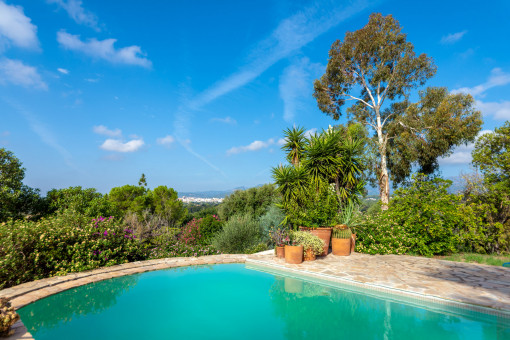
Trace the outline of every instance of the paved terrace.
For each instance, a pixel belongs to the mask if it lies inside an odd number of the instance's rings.
[[[475,309],[480,308],[490,308],[510,314],[510,269],[506,268],[407,256],[354,254],[344,257],[330,255],[311,262],[305,262],[299,265],[286,264],[284,260],[275,258],[269,251],[253,255],[218,255],[195,258],[172,258],[130,263],[91,271],[44,279],[23,284],[0,291],[0,296],[9,298],[13,306],[17,309],[37,300],[71,288],[111,278],[149,271],[192,265],[231,263],[245,263],[280,270],[342,283],[363,288],[416,297],[426,300],[467,304]],[[33,338],[20,321],[15,326],[15,333],[8,340]]]

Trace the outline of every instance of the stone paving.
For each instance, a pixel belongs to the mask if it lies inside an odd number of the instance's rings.
[[[278,259],[269,251],[251,255],[217,255],[194,258],[171,258],[129,263],[90,271],[49,278],[26,283],[0,291],[0,297],[6,297],[11,300],[12,305],[17,309],[35,301],[71,288],[111,278],[144,272],[169,268],[193,265],[231,263],[243,263],[296,273],[300,275],[318,277],[323,279],[375,290],[381,290],[399,295],[414,294],[429,300],[440,299],[476,306],[486,307],[506,313],[510,313],[510,268],[454,262],[418,257],[391,255],[370,255],[354,253],[350,256],[338,256],[330,255],[297,265],[286,264],[283,259]],[[22,323],[18,322],[15,326],[15,333],[7,340],[24,339],[33,339]]]
[[[278,259],[271,255],[264,255],[250,256],[246,262],[282,270],[290,270],[300,274],[318,277],[323,279],[336,281],[364,288],[382,290],[399,295],[415,295],[432,300],[442,299],[454,302],[496,309],[506,313],[510,313],[510,269],[502,267],[455,262],[426,258],[398,255],[370,255],[354,253],[349,256],[339,256],[329,255],[325,257],[318,257],[316,261],[304,262],[298,265],[287,264],[283,259]]]

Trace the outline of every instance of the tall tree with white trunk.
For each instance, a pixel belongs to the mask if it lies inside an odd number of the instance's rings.
[[[390,174],[395,185],[401,183],[410,176],[414,166],[419,166],[419,171],[429,174],[437,170],[438,165],[437,158],[450,155],[454,146],[473,141],[482,124],[480,112],[474,109],[474,100],[470,95],[449,93],[446,88],[430,88],[419,92],[419,101],[415,103],[410,102],[409,97],[412,90],[424,85],[437,71],[432,59],[425,54],[416,55],[413,44],[409,42],[397,20],[390,15],[386,16],[377,13],[370,16],[368,24],[355,32],[347,32],[343,41],[337,40],[330,49],[328,65],[325,74],[314,83],[314,95],[321,110],[336,120],[340,118],[344,104],[350,100],[354,103],[344,111],[355,120],[365,125],[373,134],[373,141],[376,146],[377,161],[372,166],[374,178],[378,185],[383,210],[387,208],[390,195]]]

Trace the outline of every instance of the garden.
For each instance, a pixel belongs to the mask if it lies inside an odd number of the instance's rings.
[[[413,255],[431,257],[440,256],[455,260],[458,254],[475,261],[493,256],[509,263],[510,241],[510,121],[488,133],[478,136],[482,125],[481,116],[471,95],[449,92],[443,87],[431,87],[418,91],[416,103],[410,101],[409,92],[433,76],[436,70],[431,58],[424,55],[416,56],[410,43],[405,40],[396,21],[390,17],[372,15],[368,24],[361,30],[346,34],[344,41],[333,44],[326,72],[315,84],[315,97],[321,110],[336,120],[345,112],[350,120],[310,134],[302,127],[289,128],[283,132],[283,149],[288,163],[272,167],[273,183],[232,193],[219,205],[188,210],[174,189],[164,186],[149,189],[144,174],[137,184],[111,188],[109,193],[103,194],[92,188],[73,187],[51,190],[43,197],[39,190],[23,184],[25,171],[21,162],[11,151],[0,148],[0,289],[43,278],[136,261],[175,257],[194,257],[224,253],[249,254],[271,249],[288,263],[312,261],[321,256],[347,256],[352,253]],[[474,142],[472,154],[474,173],[462,175],[463,189],[452,191],[452,181],[440,177],[438,158],[450,155],[454,146]],[[384,41],[385,53],[379,54],[379,49],[368,49],[374,58],[360,58],[368,40]],[[379,189],[379,199],[363,209],[368,185]],[[6,301],[2,301],[5,315],[13,314]],[[362,88],[359,98],[352,94],[357,86]],[[347,98],[355,103],[343,112]],[[394,191],[390,196],[390,179]]]

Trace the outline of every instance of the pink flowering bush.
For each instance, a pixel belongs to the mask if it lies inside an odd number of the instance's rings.
[[[210,215],[203,218],[198,219],[194,218],[183,227],[180,236],[180,240],[186,244],[191,244],[210,245],[213,237],[222,230],[223,224],[217,215]]]
[[[19,220],[0,224],[0,289],[25,282],[56,275],[63,275],[67,273],[87,270],[145,259],[147,255],[142,245],[133,234],[132,230],[121,225],[112,217],[107,218],[101,217],[86,223],[78,219],[73,224],[70,219],[63,216],[58,215],[35,222]]]

